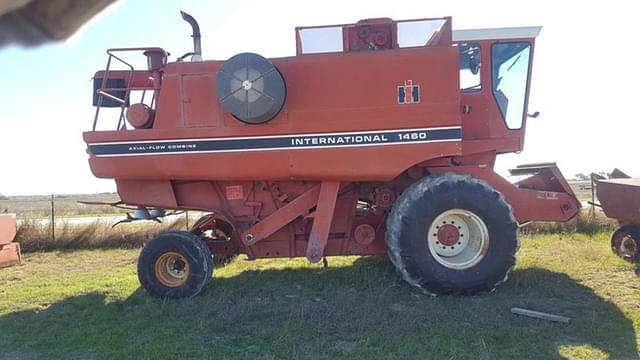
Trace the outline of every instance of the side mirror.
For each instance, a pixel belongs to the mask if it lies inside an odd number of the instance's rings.
[[[473,75],[477,75],[480,69],[480,61],[481,63],[479,48],[479,44],[459,44],[460,56],[460,69],[468,69]]]
[[[475,56],[470,57],[469,62],[469,68],[471,72],[473,75],[477,75],[479,73],[480,67],[479,58],[476,54]]]
[[[537,118],[540,114],[540,112],[538,111],[536,111],[532,114],[527,114],[527,117],[532,118]]]

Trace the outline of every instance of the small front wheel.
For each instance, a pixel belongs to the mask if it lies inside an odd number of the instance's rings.
[[[195,296],[204,290],[211,280],[213,268],[212,254],[204,242],[197,236],[188,232],[178,231],[172,231],[163,233],[154,238],[143,248],[138,261],[138,276],[141,284],[146,291],[152,295],[163,298],[182,298]]]
[[[615,231],[612,237],[611,242],[612,251],[617,255],[625,259],[635,261],[640,260],[640,227],[629,225],[624,225]]]

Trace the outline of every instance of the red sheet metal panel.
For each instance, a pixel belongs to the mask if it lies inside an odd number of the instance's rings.
[[[8,244],[12,242],[16,234],[16,223],[15,214],[0,214],[0,245]]]
[[[619,179],[612,179],[599,181],[596,188],[597,196],[605,213],[608,217],[616,219],[622,223],[636,224],[640,224],[640,178],[623,178]]]
[[[13,243],[6,244],[4,245],[0,245],[0,268],[5,267],[21,264],[21,254],[20,247],[19,243]]]
[[[568,221],[577,215],[581,207],[580,203],[572,192],[567,192],[558,187],[558,183],[541,181],[537,182],[535,178],[540,176],[545,177],[542,173],[532,176],[530,183],[535,183],[537,188],[518,188],[494,172],[492,168],[484,166],[458,166],[451,167],[432,168],[428,170],[434,174],[446,172],[452,172],[466,174],[485,181],[502,194],[513,210],[513,214],[519,223],[531,221]],[[566,182],[558,169],[553,175],[563,178],[558,179],[559,183]],[[544,187],[545,183],[550,187]]]
[[[388,181],[416,163],[435,158],[462,154],[458,50],[449,46],[413,48],[350,54],[327,54],[271,59],[287,82],[287,98],[284,108],[272,121],[260,125],[248,126],[222,110],[217,100],[213,79],[224,62],[214,61],[168,64],[165,69],[153,128],[142,131],[101,131],[84,133],[84,137],[89,146],[91,170],[98,177],[122,179],[189,180],[295,180]],[[410,104],[399,103],[398,88],[408,81],[420,89],[420,97]]]

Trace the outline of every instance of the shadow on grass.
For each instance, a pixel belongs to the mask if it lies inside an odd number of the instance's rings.
[[[348,267],[334,268],[324,271],[300,268],[280,270],[246,271],[231,278],[216,278],[204,295],[191,299],[170,301],[151,298],[139,289],[125,299],[113,299],[102,293],[92,293],[67,298],[43,310],[14,312],[0,317],[0,359],[9,354],[15,358],[152,358],[197,359],[203,358],[300,359],[454,358],[460,359],[531,358],[560,358],[560,348],[587,345],[613,358],[636,358],[638,353],[635,331],[631,321],[614,305],[565,275],[535,268],[515,271],[508,282],[495,293],[469,297],[430,297],[417,293],[402,282],[388,262],[375,259],[363,259]],[[572,323],[567,325],[520,317],[509,313],[513,305],[572,317]]]

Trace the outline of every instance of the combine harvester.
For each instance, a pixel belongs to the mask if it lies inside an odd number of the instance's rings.
[[[187,232],[166,232],[151,240],[141,252],[138,265],[139,280],[145,289],[155,296],[180,298],[196,295],[210,282],[213,264],[212,255],[246,254],[249,259],[305,256],[314,263],[332,255],[369,255],[386,253],[408,283],[426,292],[438,294],[470,294],[491,289],[504,281],[515,263],[518,224],[530,221],[567,221],[577,214],[580,204],[555,164],[520,166],[514,173],[532,175],[513,185],[493,171],[496,155],[523,150],[534,42],[540,28],[532,27],[452,31],[451,18],[394,21],[386,18],[362,20],[354,24],[296,28],[296,56],[268,59],[252,53],[237,54],[226,61],[202,61],[199,27],[191,15],[181,14],[193,27],[194,50],[169,63],[169,54],[161,48],[109,49],[106,69],[95,73],[93,105],[97,107],[92,131],[84,132],[92,172],[99,178],[114,178],[122,203],[140,207],[210,211]],[[124,57],[136,53],[147,58],[147,69],[135,69]],[[105,121],[106,108],[114,108],[118,114]],[[114,69],[119,62],[126,70]]]
[[[14,214],[0,214],[0,268],[16,265],[21,263],[21,252],[19,243],[13,242],[16,232],[16,219]]]

